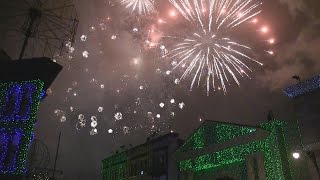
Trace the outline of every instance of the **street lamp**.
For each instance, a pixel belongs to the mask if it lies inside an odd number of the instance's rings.
[[[298,152],[293,152],[292,155],[294,159],[299,159],[300,157],[300,153]]]
[[[315,156],[312,156],[313,152],[309,151],[302,151],[298,150],[300,151],[295,151],[292,153],[292,157],[295,159],[300,159],[302,153],[309,161],[311,161],[312,162],[316,171],[317,171],[318,177],[320,177],[319,166],[318,168],[317,162],[315,158]]]

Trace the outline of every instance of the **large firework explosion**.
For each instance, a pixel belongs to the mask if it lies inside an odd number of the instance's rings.
[[[258,9],[260,4],[250,0],[207,0],[187,2],[189,1],[182,1],[178,3],[174,1],[162,1],[157,12],[149,15],[130,14],[126,13],[116,17],[111,13],[100,18],[98,22],[90,25],[87,31],[80,35],[74,47],[69,42],[65,43],[70,53],[62,57],[56,56],[55,61],[68,65],[67,71],[73,72],[82,71],[82,77],[69,79],[70,83],[62,90],[61,94],[65,94],[59,106],[54,111],[55,116],[63,123],[70,123],[78,130],[90,128],[90,134],[94,135],[101,132],[112,134],[122,133],[126,134],[142,129],[151,133],[155,131],[165,132],[172,129],[173,119],[177,118],[189,106],[183,94],[188,94],[181,85],[180,81],[190,75],[192,79],[191,87],[201,84],[200,79],[206,79],[207,92],[211,91],[211,86],[226,93],[226,86],[234,80],[239,84],[238,76],[248,76],[249,67],[244,62],[251,61],[257,62],[249,54],[257,49],[252,49],[247,45],[252,37],[246,32],[244,36],[238,31],[248,31],[247,26],[239,26],[247,21],[254,25],[262,25],[255,16],[260,13]],[[170,60],[170,65],[175,70],[179,69],[183,71],[182,75],[178,72],[180,79],[175,77],[175,73],[167,69],[168,64],[164,63],[162,57]],[[108,9],[104,12],[120,12],[124,6],[116,6],[109,0]],[[262,26],[258,31],[268,35],[268,26]],[[107,59],[116,53],[119,58],[115,61]],[[95,98],[85,96],[87,91],[94,92]],[[270,44],[276,43],[274,38],[267,40]],[[105,76],[106,71],[112,75]],[[274,51],[268,51],[269,55]]]
[[[180,79],[181,80],[189,75],[193,76],[190,89],[194,87],[195,84],[200,85],[201,79],[204,75],[205,77],[207,94],[209,94],[211,86],[214,90],[221,89],[226,93],[226,84],[230,84],[232,78],[239,86],[240,84],[238,77],[249,76],[247,73],[251,69],[246,65],[247,60],[262,64],[248,55],[251,49],[250,47],[233,39],[238,39],[236,31],[239,26],[246,22],[251,21],[254,17],[260,13],[259,6],[262,4],[253,0],[197,0],[193,1],[187,0],[178,1],[174,0],[169,0],[185,19],[192,24],[190,29],[186,36],[165,36],[173,39],[177,42],[166,56],[174,61],[174,69],[182,67],[185,70]]]

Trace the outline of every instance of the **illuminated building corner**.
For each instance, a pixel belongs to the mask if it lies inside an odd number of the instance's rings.
[[[36,116],[40,102],[45,97],[45,92],[63,67],[53,62],[48,58],[34,58],[32,59],[26,59],[18,61],[0,61],[0,144],[0,174],[5,175],[21,175],[26,174],[27,168],[27,157],[30,146],[34,136],[33,130],[36,120]]]

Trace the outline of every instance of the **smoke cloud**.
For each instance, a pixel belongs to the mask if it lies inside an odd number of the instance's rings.
[[[294,75],[300,76],[302,80],[306,79],[313,76],[320,74],[320,14],[314,13],[316,8],[320,10],[320,6],[314,6],[320,3],[320,1],[316,0],[279,0],[287,5],[289,10],[294,17],[298,14],[302,15],[306,15],[306,21],[303,25],[303,27],[299,27],[300,31],[296,37],[292,41],[282,44],[276,49],[277,55],[274,57],[272,65],[266,68],[262,74],[258,75],[258,80],[262,82],[263,85],[267,87],[271,90],[278,90],[283,88],[294,83],[294,81],[290,78]],[[296,27],[287,27],[289,32],[290,28],[293,29]]]
[[[318,11],[320,7],[320,1],[318,0],[279,0],[281,4],[286,4],[291,14],[295,16],[298,14],[303,14],[309,17],[310,18],[315,18],[320,15],[320,12]]]

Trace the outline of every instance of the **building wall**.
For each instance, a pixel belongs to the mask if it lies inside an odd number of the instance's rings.
[[[104,160],[103,161],[103,168],[102,172],[103,176],[103,180],[116,180],[127,179],[128,177],[128,159],[126,154],[124,153],[118,153]]]
[[[201,180],[207,180],[211,179],[213,180],[219,178],[225,177],[229,177],[234,179],[237,180],[241,180],[246,179],[247,176],[246,171],[246,162],[244,161],[240,162],[239,162],[227,165],[217,168],[211,170],[211,169],[195,172],[194,179]]]
[[[193,158],[184,160],[179,163],[180,170],[185,178],[184,171],[189,173],[193,171],[194,175],[193,179],[204,179],[196,175],[202,172],[206,172],[204,176],[215,177],[216,174],[222,174],[226,173],[236,179],[243,179],[243,174],[246,174],[246,179],[272,180],[277,179],[277,180],[292,179],[299,179],[294,176],[298,173],[294,173],[296,169],[292,168],[290,165],[292,161],[290,159],[290,151],[289,147],[286,143],[284,126],[286,125],[279,121],[270,122],[270,123],[263,124],[262,128],[269,131],[269,135],[263,139],[259,140],[253,140],[250,142],[232,146],[229,145],[228,148],[217,151],[210,152],[200,155],[193,156]],[[200,136],[194,139],[201,141],[202,137]],[[245,141],[246,134],[241,141]],[[245,161],[246,166],[240,164]],[[233,166],[237,166],[237,168],[228,168]],[[303,179],[308,179],[305,175]],[[240,168],[241,172],[236,171]],[[211,137],[216,138],[212,134]],[[220,146],[216,143],[216,147]],[[250,137],[254,137],[254,133],[253,135]],[[235,171],[235,175],[233,171]]]
[[[0,83],[0,153],[0,174],[24,174],[26,171],[26,165],[27,155],[33,136],[33,130],[36,119],[35,119],[39,104],[42,97],[44,83],[39,80],[32,81],[12,82],[5,83]]]
[[[103,174],[104,180],[109,180],[110,176],[109,174],[118,171],[121,163],[121,167],[126,167],[125,178],[134,180],[139,179],[165,180],[170,179],[174,180],[177,176],[177,167],[174,161],[170,158],[173,153],[179,146],[181,142],[178,138],[177,134],[168,134],[163,136],[149,141],[144,144],[132,148],[125,151],[121,153],[124,161],[116,160],[114,159],[119,159],[119,155],[114,155],[110,157],[103,160]],[[119,176],[120,180],[123,176]]]
[[[303,136],[305,144],[312,143],[313,143],[320,140],[320,131],[319,133],[320,126],[320,109],[319,111],[320,103],[320,90],[316,91],[318,92],[313,92],[300,97],[296,98],[291,101],[293,101],[296,118],[299,122],[301,128],[301,132]]]

